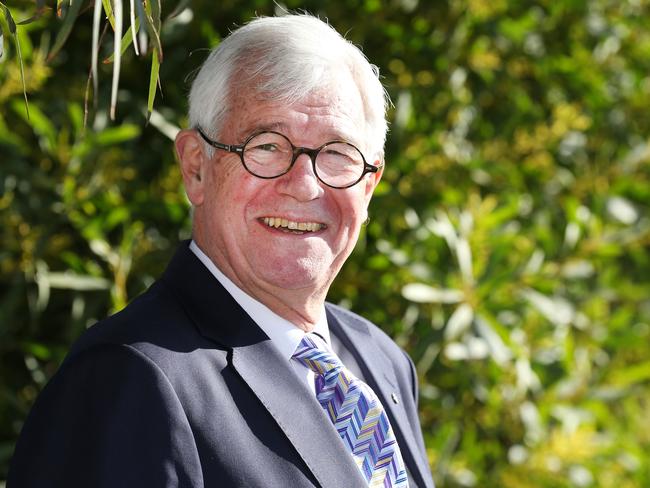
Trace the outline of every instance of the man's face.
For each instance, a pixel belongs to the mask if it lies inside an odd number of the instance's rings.
[[[367,218],[367,205],[381,174],[368,174],[359,184],[347,189],[331,189],[317,180],[309,156],[302,154],[288,173],[275,179],[265,180],[249,174],[244,168],[238,155],[216,149],[202,176],[204,189],[201,203],[194,207],[195,236],[200,246],[219,268],[245,291],[258,299],[269,294],[277,296],[279,290],[324,293],[355,245],[361,224]],[[329,87],[309,95],[302,101],[289,106],[276,102],[260,100],[244,89],[232,101],[228,117],[218,138],[221,143],[242,144],[252,133],[264,130],[274,130],[286,135],[295,146],[316,147],[333,140],[346,140],[360,148],[368,162],[377,164],[377,155],[368,153],[369,148],[361,98],[357,86],[349,75],[338,75]],[[291,230],[287,226],[303,228],[307,230]]]

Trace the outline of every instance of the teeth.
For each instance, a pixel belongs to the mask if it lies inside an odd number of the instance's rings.
[[[267,226],[277,228],[281,227],[286,229],[299,231],[303,232],[307,231],[310,232],[314,232],[322,229],[326,226],[324,224],[313,222],[300,222],[290,221],[286,219],[277,217],[264,217],[262,220]]]

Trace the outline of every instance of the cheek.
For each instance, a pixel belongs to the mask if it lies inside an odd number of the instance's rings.
[[[256,192],[255,185],[257,179],[245,172],[240,166],[239,160],[236,165],[232,161],[228,161],[228,163],[223,165],[220,170],[212,172],[210,185],[212,189],[213,197],[215,204],[215,211],[228,214],[245,205]]]
[[[361,224],[366,219],[367,213],[367,204],[362,191],[356,191],[353,193],[345,196],[345,198],[340,199],[339,205],[342,221],[346,221],[349,226],[355,227]]]

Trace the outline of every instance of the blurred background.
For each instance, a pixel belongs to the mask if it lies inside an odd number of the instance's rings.
[[[229,30],[256,15],[272,15],[284,9],[302,9],[325,18],[378,65],[392,100],[385,175],[370,206],[371,220],[328,297],[381,325],[413,357],[419,374],[421,417],[431,468],[438,487],[650,487],[650,115],[650,3],[646,0],[456,0],[444,1],[388,0],[166,2],[162,5],[160,85],[148,123],[147,111],[155,35],[140,39],[140,57],[130,45],[123,52],[115,121],[109,119],[113,64],[101,62],[113,53],[113,31],[102,13],[97,93],[88,82],[92,49],[93,1],[66,2],[49,2],[10,1],[6,4],[15,22],[37,18],[15,28],[0,9],[4,48],[0,66],[0,478],[4,479],[17,435],[34,399],[57,368],[73,340],[97,320],[121,308],[159,277],[179,241],[190,236],[189,208],[171,143],[177,129],[186,126],[186,98],[192,73]],[[20,73],[21,58],[29,104],[27,117]],[[69,37],[59,50],[61,32],[70,29]],[[125,29],[130,25],[125,1]]]

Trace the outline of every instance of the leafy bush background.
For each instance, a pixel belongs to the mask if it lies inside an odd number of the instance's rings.
[[[650,252],[650,21],[648,0],[484,1],[353,0],[337,3],[312,0],[285,4],[324,16],[379,65],[393,100],[385,175],[371,206],[371,222],[329,296],[380,324],[412,355],[420,374],[422,423],[432,469],[439,487],[641,487],[650,485],[650,353]],[[130,48],[124,54],[116,123],[108,122],[111,65],[101,66],[96,110],[91,101],[88,128],[84,129],[84,95],[90,62],[91,8],[85,5],[63,50],[50,63],[44,60],[61,23],[52,12],[18,29],[30,102],[30,120],[26,119],[15,46],[3,17],[4,53],[0,68],[0,480],[4,477],[20,426],[35,397],[62,360],[71,342],[97,319],[123,306],[159,276],[178,241],[189,236],[188,208],[169,138],[176,126],[185,126],[187,77],[233,25],[278,9],[271,2],[249,1],[196,2],[181,15],[162,24],[164,59],[160,73],[161,89],[150,124],[145,123],[150,58],[137,59]],[[31,16],[36,8],[30,1],[8,5],[17,21]],[[106,36],[101,56],[111,55],[111,38]],[[164,15],[176,5],[162,5]]]

